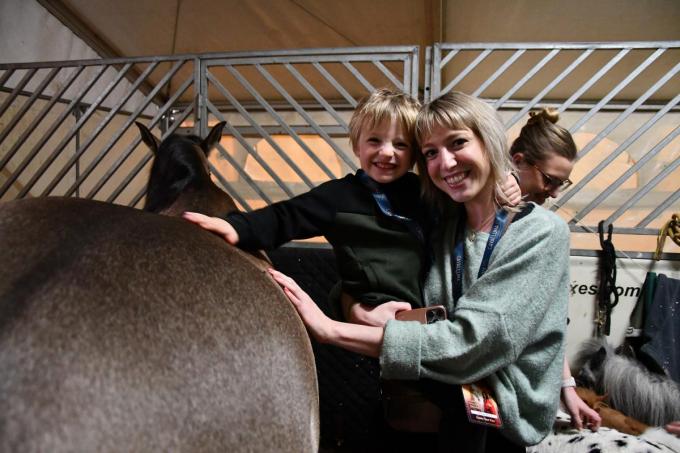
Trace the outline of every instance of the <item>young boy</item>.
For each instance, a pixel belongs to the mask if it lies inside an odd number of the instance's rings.
[[[359,302],[373,306],[390,301],[407,301],[413,308],[422,307],[421,276],[415,269],[425,268],[427,211],[420,199],[420,187],[417,175],[411,172],[417,147],[415,140],[415,121],[420,105],[418,101],[403,93],[380,88],[360,102],[350,120],[349,133],[353,151],[359,160],[361,169],[340,179],[326,182],[306,193],[249,213],[229,213],[224,220],[185,212],[185,218],[221,235],[230,243],[247,250],[271,250],[291,240],[323,235],[333,247],[341,280],[341,289]]]

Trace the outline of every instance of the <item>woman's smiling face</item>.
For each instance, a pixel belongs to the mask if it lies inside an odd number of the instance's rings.
[[[491,178],[490,163],[482,141],[468,128],[457,130],[442,126],[436,126],[423,141],[421,149],[426,161],[428,173],[434,185],[455,201],[463,203],[483,197],[491,197],[493,192],[493,182]]]

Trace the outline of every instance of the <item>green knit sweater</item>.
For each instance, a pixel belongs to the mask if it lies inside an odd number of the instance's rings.
[[[532,204],[533,211],[511,223],[492,254],[488,270],[479,280],[477,274],[488,236],[479,232],[474,239],[466,235],[465,249],[464,293],[454,308],[452,293],[451,255],[453,251],[456,225],[455,216],[436,238],[435,264],[428,277],[425,288],[426,305],[444,304],[451,315],[448,321],[425,325],[414,322],[389,321],[386,326],[380,359],[383,379],[413,379],[428,378],[451,384],[469,383],[484,379],[493,390],[500,409],[503,422],[502,433],[512,441],[525,445],[537,444],[547,435],[552,426],[559,401],[567,313],[569,272],[569,229],[557,215]]]

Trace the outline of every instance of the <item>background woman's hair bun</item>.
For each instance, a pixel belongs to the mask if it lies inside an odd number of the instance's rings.
[[[553,108],[546,107],[539,110],[532,111],[529,113],[530,117],[526,124],[534,124],[544,120],[548,121],[554,124],[559,120],[559,114],[557,109]]]

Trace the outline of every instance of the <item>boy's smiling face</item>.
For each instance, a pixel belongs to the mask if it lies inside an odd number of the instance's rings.
[[[413,166],[413,146],[407,138],[398,121],[394,119],[379,124],[372,128],[364,127],[361,132],[354,153],[359,159],[361,168],[374,180],[379,183],[388,183],[394,181],[404,175]]]

